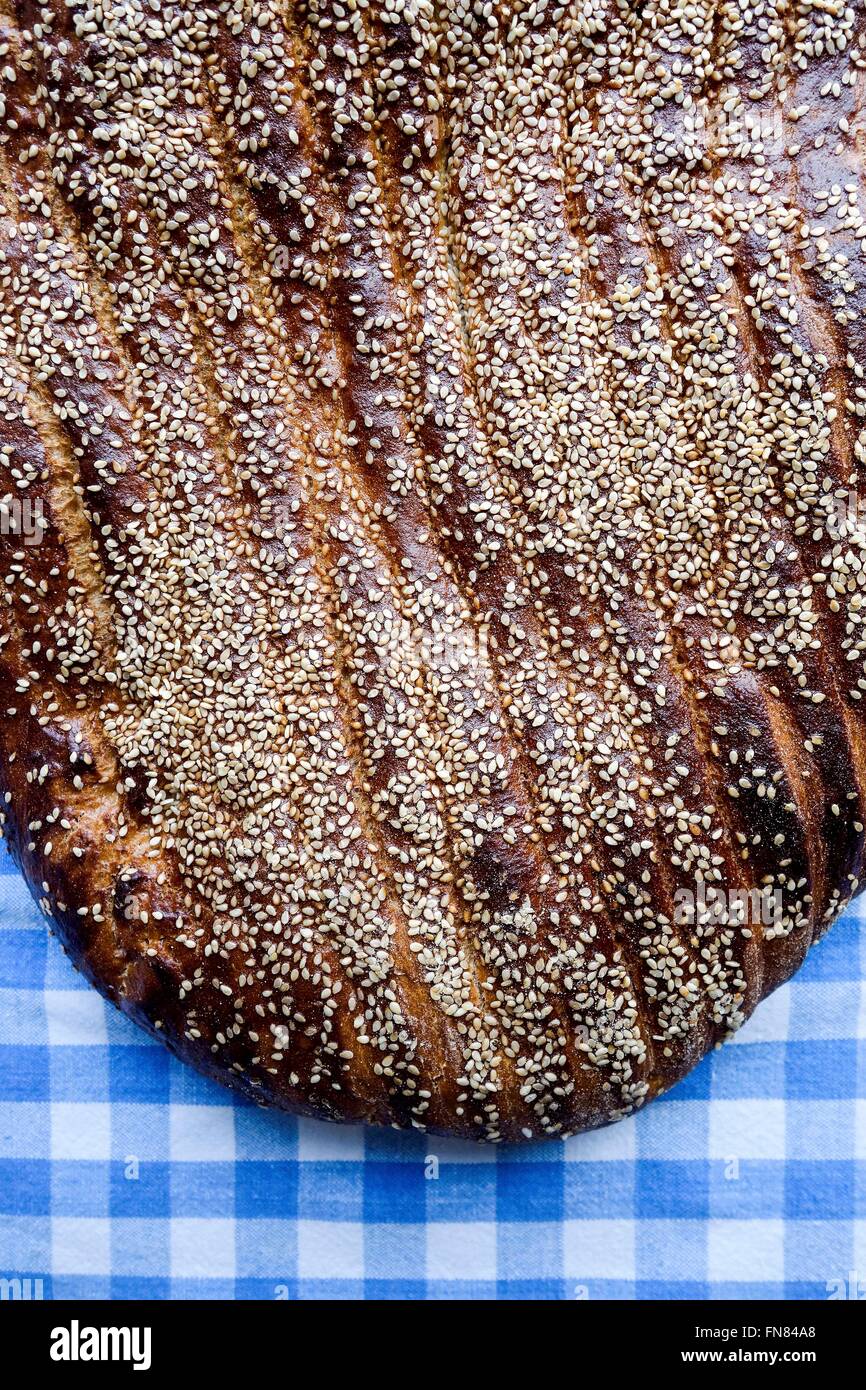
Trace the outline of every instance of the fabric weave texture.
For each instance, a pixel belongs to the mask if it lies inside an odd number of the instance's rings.
[[[11,864],[0,851],[0,1276],[2,1293],[48,1298],[493,1299],[853,1298],[866,1295],[866,938],[860,927],[866,906],[855,905],[809,957],[800,975],[765,1002],[733,1042],[713,1054],[677,1089],[634,1117],[605,1131],[524,1147],[495,1149],[410,1134],[337,1127],[258,1110],[178,1063],[98,997],[73,971]]]

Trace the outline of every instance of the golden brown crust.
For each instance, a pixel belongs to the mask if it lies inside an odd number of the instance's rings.
[[[866,772],[862,491],[866,283],[863,165],[864,5],[660,0],[340,3],[336,0],[214,0],[210,3],[2,3],[0,150],[0,495],[7,520],[0,542],[0,775],[10,847],[77,965],[115,1002],[189,1061],[256,1098],[300,1111],[500,1140],[570,1132],[618,1118],[677,1081],[790,973],[861,883]]]

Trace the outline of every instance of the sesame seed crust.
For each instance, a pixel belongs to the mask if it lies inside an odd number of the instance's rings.
[[[785,979],[862,884],[866,609],[862,466],[866,451],[866,224],[862,215],[866,4],[831,0],[207,0],[197,4],[141,0],[0,3],[0,515],[39,517],[38,537],[19,524],[0,533],[0,792],[8,844],[73,960],[105,994],[186,1060],[256,1100],[302,1113],[502,1141],[571,1133],[619,1119],[675,1083]],[[716,890],[779,902],[769,919],[680,913],[681,898]]]

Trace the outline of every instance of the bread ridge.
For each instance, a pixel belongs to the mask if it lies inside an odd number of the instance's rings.
[[[373,5],[225,3],[204,7],[6,6],[2,165],[3,410],[0,490],[43,506],[46,534],[33,546],[0,537],[5,573],[0,770],[10,848],[76,964],[115,1002],[185,1059],[255,1099],[302,1113],[502,1141],[570,1133],[619,1118],[677,1082],[788,976],[860,885],[864,842],[860,502],[863,252],[857,197],[864,16],[758,8],[745,20],[717,4],[580,5]],[[701,888],[782,897],[779,919],[682,921],[678,904]],[[745,133],[720,127],[728,106],[754,122]]]

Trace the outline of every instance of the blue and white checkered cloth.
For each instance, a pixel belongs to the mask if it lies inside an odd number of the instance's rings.
[[[611,1129],[561,1142],[497,1150],[418,1135],[335,1127],[260,1111],[183,1067],[111,1008],[73,972],[0,847],[0,1279],[25,1279],[46,1298],[763,1298],[855,1297],[866,1270],[866,934],[858,930],[866,905],[849,913],[813,953],[798,978],[767,1001],[734,1041],[708,1059],[673,1094]]]

